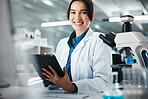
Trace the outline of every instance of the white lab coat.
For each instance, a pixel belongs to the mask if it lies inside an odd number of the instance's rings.
[[[108,88],[109,84],[110,84],[111,68],[111,61],[112,63],[111,54],[111,48],[110,48],[99,38],[99,34],[101,33],[93,32],[90,27],[86,35],[85,36],[79,43],[73,51],[71,57],[71,74],[73,82],[77,85],[78,89],[78,93],[91,93],[103,91]],[[56,51],[56,56],[59,63],[62,67],[66,66],[67,60],[68,60],[69,50],[70,49],[67,43],[69,37],[61,40],[58,45]]]

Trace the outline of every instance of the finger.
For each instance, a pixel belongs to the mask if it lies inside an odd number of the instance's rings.
[[[63,71],[65,75],[67,73],[66,68],[67,67],[63,67]]]
[[[66,76],[68,76],[66,69],[66,67],[63,67],[63,71]]]
[[[47,73],[41,73],[44,75],[48,78],[51,79],[53,79],[51,76],[46,74]]]
[[[48,78],[44,79],[49,81],[52,82],[52,80]]]
[[[41,69],[44,71],[53,78],[55,76],[53,74],[46,69],[44,68]]]
[[[57,72],[50,66],[49,67],[53,73],[55,75],[53,76],[58,76]]]
[[[41,73],[46,76],[48,77],[44,80],[46,80],[52,82],[54,82],[52,80],[54,79],[52,78],[48,75],[45,73]]]

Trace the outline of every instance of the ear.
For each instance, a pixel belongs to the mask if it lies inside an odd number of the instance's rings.
[[[92,22],[94,18],[94,12],[92,15]]]

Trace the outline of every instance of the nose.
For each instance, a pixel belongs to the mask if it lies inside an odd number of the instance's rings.
[[[81,19],[81,15],[78,13],[75,14],[75,19],[80,20]]]

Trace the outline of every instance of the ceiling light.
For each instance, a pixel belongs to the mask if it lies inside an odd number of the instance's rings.
[[[141,16],[134,16],[134,20],[137,21],[146,21],[147,20],[148,22],[148,15],[145,15]]]
[[[113,18],[109,18],[109,22],[121,22],[121,21],[120,17],[111,17]]]
[[[28,8],[32,8],[32,5],[26,3],[26,4],[23,5]]]
[[[48,27],[57,26],[70,25],[70,21],[58,21],[56,22],[51,22],[43,23],[42,22],[41,27]]]
[[[144,15],[142,16],[132,16],[134,17],[134,21],[144,21],[148,20],[148,15]],[[107,20],[110,22],[121,22],[121,18],[119,17],[112,17]]]
[[[44,2],[45,4],[53,7],[55,5],[49,0],[43,0],[43,4]]]

